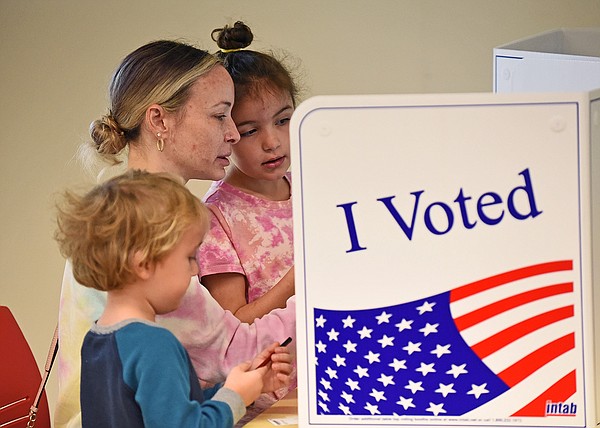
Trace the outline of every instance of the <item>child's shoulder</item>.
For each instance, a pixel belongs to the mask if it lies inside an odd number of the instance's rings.
[[[139,319],[127,319],[109,326],[102,326],[95,323],[89,331],[99,336],[108,335],[114,335],[120,341],[131,341],[131,343],[155,343],[160,344],[176,342],[179,343],[174,334],[162,326],[156,323]]]
[[[209,189],[205,194],[203,198],[203,201],[208,204],[218,203],[218,202],[234,200],[239,199],[245,200],[249,194],[238,188],[222,180],[213,183]]]
[[[116,338],[119,349],[126,353],[137,354],[142,353],[152,355],[158,355],[173,354],[173,357],[180,358],[185,358],[186,351],[181,343],[171,331],[155,323],[139,320],[131,320],[116,331]]]
[[[143,338],[152,338],[152,340],[165,340],[169,341],[173,340],[177,341],[177,340],[173,333],[164,327],[154,322],[136,319],[132,320],[125,320],[118,330],[119,334],[126,335],[132,338],[136,337]]]

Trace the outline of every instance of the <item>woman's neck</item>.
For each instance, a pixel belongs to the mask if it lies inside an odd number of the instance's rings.
[[[127,167],[130,169],[138,169],[147,171],[153,173],[163,173],[165,172],[170,173],[177,177],[181,178],[183,185],[187,180],[183,177],[172,167],[162,158],[154,153],[130,147],[127,163]]]

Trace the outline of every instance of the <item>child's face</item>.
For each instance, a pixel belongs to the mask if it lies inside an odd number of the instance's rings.
[[[233,146],[233,153],[231,159],[237,168],[247,176],[259,180],[266,180],[271,181],[281,179],[290,166],[290,148],[289,121],[294,110],[291,96],[288,92],[262,90],[258,96],[251,95],[235,102],[232,115],[241,137],[239,142]]]
[[[206,232],[205,228],[198,225],[193,225],[185,231],[177,245],[159,262],[155,265],[152,284],[149,288],[147,296],[150,303],[157,314],[163,314],[174,310],[178,308],[183,297],[188,288],[192,276],[197,275],[198,271],[198,265],[195,257],[198,248]]]

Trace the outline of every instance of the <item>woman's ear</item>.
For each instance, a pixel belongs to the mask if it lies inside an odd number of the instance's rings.
[[[133,255],[132,260],[132,269],[136,275],[141,279],[145,280],[149,278],[152,274],[154,270],[153,268],[153,264],[149,262],[145,259],[140,251],[136,251]]]
[[[147,108],[145,117],[147,125],[150,131],[153,135],[157,135],[159,133],[163,135],[167,132],[168,129],[165,118],[166,120],[167,113],[161,105],[157,104],[152,104]]]

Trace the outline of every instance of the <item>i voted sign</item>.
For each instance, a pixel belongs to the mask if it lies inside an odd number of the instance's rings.
[[[488,225],[495,225],[502,221],[505,214],[505,209],[489,208],[503,203],[502,196],[495,192],[487,192],[477,198],[477,202],[470,213],[467,203],[474,198],[464,194],[462,187],[456,198],[449,203],[438,201],[433,202],[426,207],[421,207],[421,211],[425,228],[431,233],[438,235],[446,234],[454,227],[455,217],[460,219],[463,227],[470,229],[474,228],[479,221]],[[518,186],[509,193],[506,199],[506,210],[512,217],[522,220],[540,215],[541,211],[537,209],[529,169],[525,169],[518,175],[522,175],[525,182],[524,186]],[[412,193],[414,204],[408,216],[408,222],[398,211],[393,203],[394,196],[376,199],[383,203],[400,227],[407,238],[412,241],[417,215],[420,219],[419,202],[424,190],[420,190]],[[344,209],[352,246],[348,252],[367,249],[359,245],[355,219],[352,209],[356,202],[337,205]],[[526,192],[529,205],[526,212],[519,211],[515,201],[519,188]],[[439,225],[431,219],[435,216],[435,210],[437,210],[441,219]]]
[[[596,425],[597,387],[594,351],[597,344],[593,318],[594,298],[592,246],[598,247],[599,212],[592,213],[593,202],[598,202],[598,151],[590,142],[598,138],[599,94],[571,94],[463,94],[328,96],[311,98],[298,106],[291,123],[298,341],[299,426],[417,426],[422,427],[455,426],[590,427]]]

